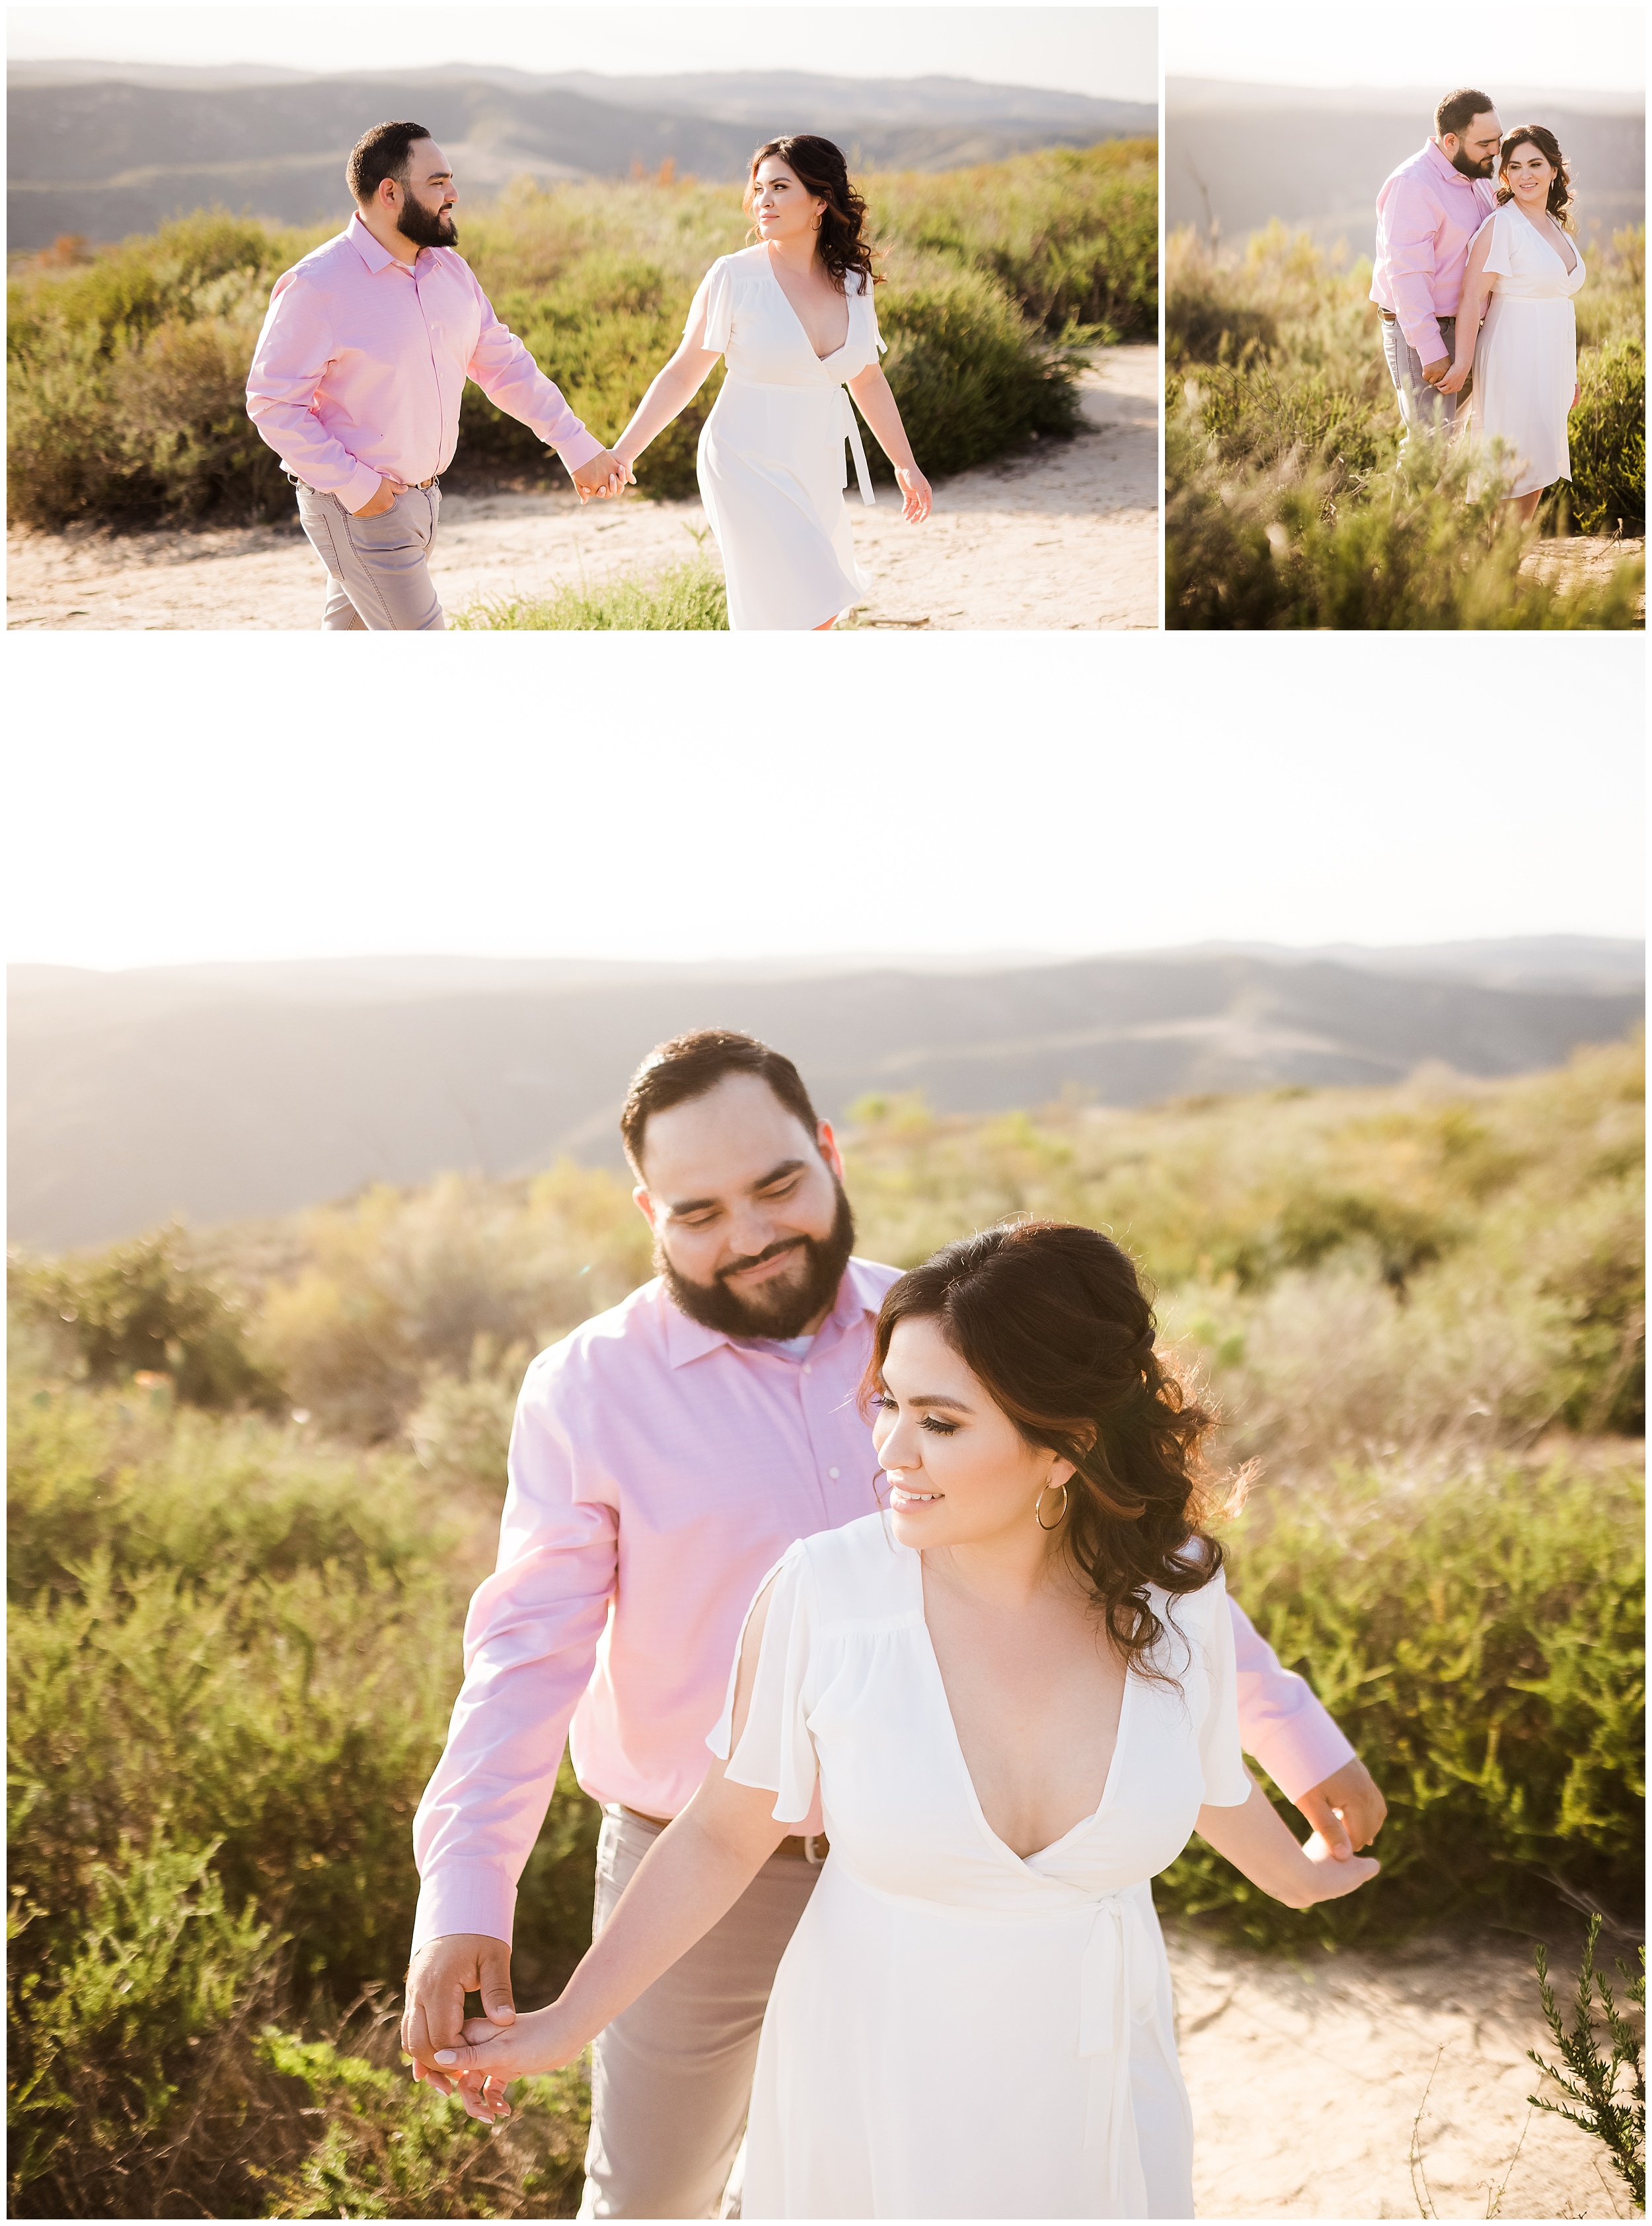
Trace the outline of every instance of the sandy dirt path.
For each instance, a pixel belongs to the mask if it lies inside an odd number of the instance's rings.
[[[886,492],[869,512],[850,493],[857,550],[874,584],[860,624],[934,628],[1147,629],[1158,625],[1157,429],[1160,382],[1157,350],[1135,346],[1101,351],[1082,378],[1086,429],[1072,442],[1047,442],[1029,455],[959,474],[937,485],[932,518],[909,528]],[[325,574],[296,525],[118,535],[95,530],[9,536],[8,626],[36,629],[255,630],[311,628],[319,623]],[[618,504],[581,506],[568,494],[446,496],[434,569],[446,609],[620,572],[648,572],[690,556],[707,523],[699,501],[651,502],[629,494]]]
[[[1603,2219],[1638,2216],[1596,2142],[1559,2119],[1527,2109],[1539,2077],[1524,2052],[1534,2045],[1553,2058],[1540,2013],[1529,1949],[1522,1943],[1424,1941],[1397,1953],[1309,1953],[1299,1965],[1224,1949],[1169,1931],[1181,2059],[1195,2114],[1195,2205],[1201,2217]],[[1557,1951],[1564,2005],[1573,1972]]]

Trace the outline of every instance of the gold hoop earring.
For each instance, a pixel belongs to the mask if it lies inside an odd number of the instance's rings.
[[[1069,1501],[1068,1486],[1064,1479],[1058,1487],[1063,1496],[1063,1507],[1056,1523],[1049,1524],[1044,1523],[1041,1513],[1042,1499],[1052,1487],[1047,1480],[1035,1502],[1035,1519],[1043,1531],[1052,1532],[1059,1528],[1068,1515]]]

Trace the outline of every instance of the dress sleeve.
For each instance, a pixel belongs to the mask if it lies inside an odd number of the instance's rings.
[[[880,353],[886,352],[886,345],[880,334],[876,314],[874,288],[868,277],[862,276],[861,282],[861,297],[867,328],[867,335],[876,352]]]
[[[1249,1797],[1252,1784],[1242,1762],[1237,1708],[1237,1680],[1232,1619],[1229,1611],[1224,1573],[1221,1572],[1198,1595],[1203,1612],[1201,1633],[1205,1668],[1204,1708],[1197,1727],[1206,1805],[1242,1806]]]
[[[731,1671],[724,1712],[707,1741],[713,1752],[726,1762],[726,1776],[735,1783],[776,1793],[775,1821],[802,1824],[810,1818],[815,1797],[818,1763],[807,1723],[804,1689],[811,1648],[812,1625],[806,1568],[801,1545],[794,1545],[758,1589],[757,1599],[772,1582],[773,1587],[761,1640],[749,1712],[737,1746],[730,1752],[736,1682],[746,1642],[745,1626]]]
[[[721,258],[712,265],[696,292],[684,327],[684,340],[698,337],[698,346],[720,353],[726,350],[731,336],[733,308],[731,277],[726,261]]]
[[[1507,208],[1498,208],[1485,221],[1490,229],[1488,251],[1484,269],[1488,275],[1515,276],[1515,244],[1512,235],[1512,219]]]

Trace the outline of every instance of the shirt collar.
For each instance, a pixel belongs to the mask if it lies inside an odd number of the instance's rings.
[[[376,275],[388,266],[402,262],[380,243],[361,220],[359,213],[353,213],[345,236],[355,248],[370,272]]]
[[[834,1306],[817,1333],[816,1351],[836,1342],[868,1314],[877,1314],[883,1290],[870,1264],[851,1256],[841,1282]],[[663,1280],[658,1286],[664,1316],[668,1363],[674,1370],[697,1359],[715,1348],[733,1342],[728,1335],[689,1319],[671,1300]]]
[[[1456,167],[1445,155],[1436,141],[1431,138],[1426,143],[1425,152],[1433,157],[1434,167],[1448,180],[1472,188],[1481,181],[1469,178]]]

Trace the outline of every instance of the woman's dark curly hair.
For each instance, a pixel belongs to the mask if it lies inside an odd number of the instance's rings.
[[[1061,1543],[1087,1584],[1128,1666],[1154,1675],[1144,1658],[1164,1631],[1145,1594],[1151,1583],[1176,1596],[1202,1589],[1223,1566],[1223,1549],[1198,1524],[1216,1510],[1202,1451],[1217,1418],[1191,1399],[1157,1349],[1155,1317],[1130,1258],[1105,1235],[1071,1223],[1028,1220],[999,1225],[951,1243],[892,1285],[882,1303],[860,1402],[866,1411],[877,1395],[894,1328],[904,1320],[929,1318],[1030,1445],[1049,1448],[1075,1466]]]
[[[1564,230],[1572,231],[1572,194],[1569,170],[1556,137],[1547,127],[1527,124],[1510,130],[1502,139],[1498,164],[1500,175],[1504,171],[1513,149],[1521,143],[1532,143],[1554,170],[1547,197],[1547,212]],[[1499,183],[1495,196],[1499,206],[1508,204],[1513,199],[1512,189],[1505,183]]]
[[[843,292],[848,271],[859,271],[865,289],[885,282],[873,268],[874,251],[863,235],[868,206],[849,179],[845,157],[836,145],[822,137],[808,134],[783,137],[764,143],[752,156],[742,206],[749,211],[754,203],[758,168],[772,156],[785,162],[810,196],[824,199],[826,205],[819,228],[818,251],[836,289]]]

